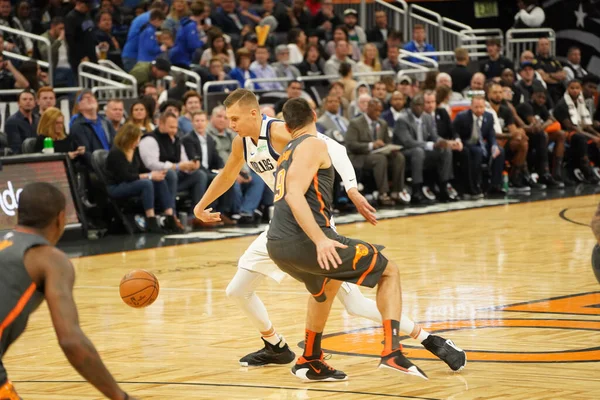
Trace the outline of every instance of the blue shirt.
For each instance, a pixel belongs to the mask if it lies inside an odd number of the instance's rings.
[[[430,44],[425,42],[420,49],[418,45],[415,41],[411,41],[404,46],[404,50],[406,50],[414,53],[427,52],[436,52],[435,48]],[[410,58],[405,59],[410,62],[421,64],[425,63],[424,61],[413,57],[408,57]],[[436,61],[438,60],[438,56],[425,56],[431,58]]]
[[[102,121],[100,117],[99,117],[94,121],[90,120],[86,118],[85,117],[85,121],[90,124],[90,125],[93,129],[96,135],[102,144],[102,145],[105,150],[110,150],[110,146],[107,135],[102,125]]]
[[[181,26],[177,33],[174,46],[169,52],[169,57],[172,64],[189,66],[191,64],[192,56],[197,49],[203,47],[204,43],[200,38],[196,22],[188,17],[180,19]]]
[[[133,19],[127,37],[127,39],[122,51],[122,58],[131,58],[137,60],[140,35],[142,31],[143,26],[149,23],[150,17],[150,11],[144,13]]]
[[[139,36],[139,40],[137,58],[137,62],[152,62],[162,53],[161,46],[157,39],[156,34],[157,31],[156,27],[149,23],[148,23],[142,31]]]
[[[188,133],[192,131],[193,131],[193,127],[192,123],[188,118],[184,116],[180,116],[178,122],[178,128],[183,132],[187,134]]]

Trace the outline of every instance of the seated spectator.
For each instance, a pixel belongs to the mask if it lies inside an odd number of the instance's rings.
[[[344,25],[335,27],[333,34],[333,39],[327,43],[326,50],[328,54],[332,57],[336,56],[337,50],[337,46],[338,42],[342,41],[346,41],[345,53],[342,55],[349,57],[355,61],[359,61],[361,56],[360,49],[356,42],[351,42],[349,39],[349,34],[347,29]]]
[[[355,100],[351,102],[348,107],[348,114],[353,118],[358,116],[362,113],[366,112],[367,107],[368,103],[371,99],[370,90],[368,86],[361,85],[357,87],[356,93]]]
[[[45,81],[42,73],[41,68],[37,62],[31,60],[21,62],[19,69],[22,75],[28,82],[28,88],[35,93],[42,87],[49,85]]]
[[[367,112],[360,116],[351,120],[346,133],[346,145],[350,159],[355,168],[363,171],[372,170],[378,193],[378,203],[383,206],[390,206],[402,202],[401,198],[406,198],[404,186],[405,159],[401,152],[373,152],[391,143],[387,123],[379,118],[383,109],[381,102],[377,99],[372,99],[368,105]]]
[[[150,18],[147,24],[143,25],[142,30],[139,36],[139,42],[137,60],[139,62],[152,62],[160,55],[166,52],[168,49],[166,45],[160,43],[157,34],[166,17],[161,10],[156,9],[151,11]]]
[[[341,64],[345,63],[349,64],[352,70],[356,70],[356,63],[347,56],[348,52],[348,44],[345,40],[341,40],[336,43],[335,53],[325,64],[324,70],[326,75],[339,75],[339,69]]]
[[[501,46],[500,39],[487,39],[486,44],[488,59],[482,61],[480,64],[479,70],[484,74],[487,80],[494,78],[499,77],[504,69],[508,68],[512,69],[514,65],[513,61],[508,59],[501,55]]]
[[[260,110],[261,114],[268,116],[266,117],[275,118],[276,116],[276,115],[273,107],[269,105],[264,105],[260,107]]]
[[[367,43],[363,48],[361,60],[357,65],[356,70],[358,72],[365,73],[378,72],[382,72],[382,66],[379,57],[377,47],[371,43]],[[360,78],[360,80],[366,82],[371,85],[378,81],[379,77],[375,76],[365,76]]]
[[[212,109],[209,125],[206,128],[207,133],[214,139],[217,145],[217,151],[222,160],[226,162],[232,150],[232,146],[233,140],[236,135],[236,133],[229,128],[229,120],[227,119],[225,107],[220,105]]]
[[[170,73],[171,67],[171,63],[167,60],[163,58],[158,58],[151,62],[138,62],[129,73],[131,75],[135,77],[139,88],[143,87],[147,83],[165,78]]]
[[[373,87],[372,92],[372,97],[377,99],[381,102],[384,109],[385,110],[389,108],[389,101],[386,83],[382,81],[378,81]]]
[[[213,58],[210,62],[209,67],[208,74],[202,75],[202,82],[213,82],[218,81],[233,80],[224,70],[223,66],[223,62],[218,58]],[[228,85],[222,84],[224,85],[215,85],[209,87],[208,92],[227,92],[235,90],[236,86],[232,84]],[[169,93],[169,97],[174,99],[182,97],[183,93],[179,96]],[[182,88],[187,89],[185,86]]]
[[[289,61],[290,64],[298,64],[302,62],[304,58],[306,52],[307,44],[307,37],[305,32],[298,28],[294,28],[289,31],[288,36],[288,48],[290,56]]]
[[[211,20],[213,25],[220,27],[223,32],[231,36],[236,41],[240,39],[245,26],[251,22],[248,19],[240,14],[236,9],[236,5],[234,0],[222,0],[221,7],[216,9],[211,16]],[[288,29],[290,26],[288,23]]]
[[[313,18],[312,22],[312,26],[316,29],[319,34],[327,40],[331,40],[333,37],[333,29],[338,26],[342,25],[342,21],[336,14],[334,10],[333,1],[331,0],[323,0],[321,8]],[[266,0],[271,1],[273,0]]]
[[[241,48],[236,53],[236,59],[237,67],[232,70],[230,74],[231,78],[237,80],[240,84],[240,88],[245,88],[245,84],[246,80],[251,79],[256,79],[255,73],[249,69],[251,61],[251,57],[250,52],[246,49]],[[262,87],[259,84],[254,84],[254,89],[259,91]]]
[[[470,61],[468,50],[464,48],[458,48],[454,50],[456,63],[454,67],[449,74],[451,78],[453,84],[452,91],[460,93],[469,86],[472,77],[472,73],[468,70],[468,66]]]
[[[358,11],[352,8],[347,8],[344,12],[344,24],[348,31],[348,39],[350,43],[356,42],[359,47],[367,43],[367,38],[365,32],[362,27],[358,26]]]
[[[73,72],[69,63],[67,46],[65,39],[65,26],[63,17],[54,17],[51,22],[49,30],[41,35],[50,41],[51,59],[54,70],[54,87],[75,87],[76,83]],[[48,48],[46,44],[40,41],[38,44],[38,48],[41,60],[49,62],[48,55]]]
[[[387,57],[382,62],[382,70],[387,71],[393,71],[397,73],[402,69],[402,65],[399,58],[400,52],[398,47],[392,46],[387,46]]]
[[[473,74],[470,84],[467,88],[465,88],[462,94],[464,98],[472,98],[475,94],[480,95],[485,94],[485,85],[486,79],[483,73],[478,72],[478,73]]]
[[[111,99],[105,106],[105,117],[113,127],[114,131],[118,132],[124,122],[124,106],[123,101],[115,99]]]
[[[593,120],[596,114],[598,109],[596,103],[596,99],[598,96],[598,86],[600,83],[600,77],[593,74],[587,74],[582,80],[582,91],[584,98],[585,104],[588,109],[589,113]],[[597,130],[597,125],[595,120],[593,123],[593,127]]]
[[[452,140],[442,139],[437,135],[435,121],[430,115],[424,112],[424,95],[420,93],[413,97],[410,108],[404,109],[396,122],[393,132],[393,143],[403,146],[402,153],[411,166],[412,182],[412,202],[418,204],[431,202],[436,197],[429,187],[425,185],[423,173],[426,168],[436,168],[438,177],[441,194],[444,200],[457,200],[456,192],[450,182],[453,178],[452,155],[452,150],[462,150],[462,143]],[[433,97],[433,103],[435,106],[435,98],[432,92],[428,92],[429,97]]]
[[[588,141],[591,141],[590,146],[600,147],[600,133],[593,128],[593,120],[586,106],[582,92],[581,82],[577,80],[573,80],[569,84],[563,98],[558,101],[553,111],[553,115],[561,125],[561,129],[567,132],[567,142],[570,146],[569,163],[570,168],[574,173],[576,178],[581,181],[587,181],[598,184],[599,180],[593,172],[590,164],[590,160],[588,154]],[[577,176],[580,174],[584,176]]]
[[[190,8],[191,12],[190,16],[181,19],[181,27],[177,32],[174,45],[169,51],[169,58],[172,64],[186,69],[190,66],[193,56],[196,51],[204,46],[204,43],[201,39],[203,32],[201,28],[206,5],[200,1],[192,3]]]
[[[252,0],[239,0],[239,8],[238,10],[241,15],[246,18],[252,28],[261,22],[261,18],[256,10],[251,8],[252,4]]]
[[[306,30],[310,28],[311,16],[305,6],[305,0],[293,0],[291,9],[288,12],[289,18],[291,23],[290,28],[298,28],[302,30]]]
[[[50,137],[53,141],[54,153],[67,153],[70,159],[73,160],[85,152],[85,147],[79,147],[78,149],[72,139],[72,136],[67,136],[65,130],[65,124],[64,117],[59,109],[54,107],[50,107],[41,115],[37,129],[37,135],[35,146],[35,152],[42,152],[44,148],[44,142],[47,137]]]
[[[142,134],[147,134],[153,131],[155,128],[151,121],[152,120],[150,116],[146,107],[142,101],[138,100],[131,104],[129,113],[129,117],[126,123],[134,125],[139,128]]]
[[[400,117],[402,111],[403,111],[406,104],[406,100],[405,96],[402,92],[394,91],[390,100],[390,108],[383,112],[381,116],[387,123],[391,131],[394,129],[396,122]]]
[[[274,68],[269,63],[269,51],[267,47],[263,46],[259,46],[256,51],[255,56],[255,61],[250,64],[250,69],[258,79],[274,79],[278,77]],[[270,82],[266,81],[264,82],[260,82],[260,87],[264,90],[283,90],[283,85],[279,82]]]
[[[36,137],[37,128],[39,121],[39,116],[34,111],[36,104],[34,94],[28,90],[20,92],[17,99],[19,108],[17,112],[6,119],[5,125],[4,129],[7,135],[8,147],[12,150],[13,154],[21,154],[21,147],[26,138],[32,138]]]
[[[388,17],[386,11],[380,10],[375,11],[375,26],[366,32],[368,42],[375,43],[383,43],[386,41],[388,34]]]
[[[5,60],[1,50],[0,51],[0,89],[23,89],[28,87],[29,83],[25,77],[21,74],[17,68],[15,68],[10,60]]]
[[[197,204],[207,188],[208,180],[206,173],[199,169],[201,164],[197,161],[192,161],[188,155],[178,136],[177,117],[169,112],[161,115],[158,128],[143,137],[139,146],[139,152],[142,163],[140,171],[143,173],[151,171],[167,171],[165,178],[169,189],[169,194],[174,204],[178,192],[189,191],[192,199],[192,208]],[[195,219],[191,222],[194,227],[205,226]]]
[[[517,29],[538,28],[544,24],[545,18],[545,13],[542,7],[537,5],[538,1],[536,0],[518,0],[517,3],[520,10],[516,14],[514,18],[515,21],[513,27]]]
[[[312,44],[308,44],[304,61],[297,65],[297,68],[302,76],[311,76],[309,77],[324,75],[323,67],[325,63],[320,54],[318,45]],[[327,81],[319,80],[311,80],[305,82],[305,87],[307,91],[312,87],[323,86],[327,84]]]
[[[184,94],[183,99],[184,107],[185,111],[183,115],[179,117],[178,124],[179,130],[185,133],[190,133],[193,129],[192,118],[192,114],[201,111],[202,107],[201,96],[197,92],[193,90],[189,90]]]
[[[113,28],[113,16],[109,11],[101,10],[96,16],[96,27],[93,32],[95,37],[96,45],[96,52],[99,59],[107,59],[118,65],[122,65],[121,56],[121,46],[112,32]]]
[[[222,33],[218,31],[218,33],[209,35],[209,47],[202,54],[200,61],[200,66],[209,66],[211,59],[216,58],[220,59],[222,61],[223,65],[228,71],[234,69],[236,66],[236,58],[234,53],[225,39]]]
[[[276,54],[277,62],[273,63],[272,66],[276,73],[277,77],[281,77],[293,79],[297,79],[301,74],[295,66],[291,65],[290,58],[290,53],[288,47],[285,45],[278,45],[275,50]]]
[[[140,97],[146,96],[150,96],[155,100],[153,101],[158,101],[158,89],[157,87],[154,83],[151,82],[144,84],[141,88],[139,93],[138,93]]]
[[[553,103],[554,104],[560,100],[565,92],[565,88],[563,83],[567,77],[567,73],[563,69],[562,65],[555,56],[551,56],[551,46],[548,38],[539,38],[537,46],[537,54],[536,58],[533,62],[535,70],[540,74],[543,81],[546,82],[547,88]]]
[[[181,20],[186,17],[190,16],[190,11],[187,0],[173,0],[171,7],[171,10],[160,28],[176,33],[181,26]]]
[[[581,50],[577,47],[571,47],[568,49],[567,60],[563,65],[563,69],[566,74],[565,82],[569,82],[574,79],[583,79],[588,73],[581,65]]]
[[[32,40],[20,35],[9,34],[6,31],[4,34],[8,42],[14,45],[14,49],[17,50],[18,54],[32,56],[34,47]],[[11,1],[2,1],[0,4],[0,25],[9,27],[20,30],[25,30],[22,24],[17,17],[11,14]]]
[[[532,51],[526,50],[521,53],[520,60],[519,59],[520,65],[521,65],[525,63],[529,63],[534,64],[536,61],[535,56]],[[547,88],[547,84],[546,83],[542,78],[541,74],[537,71],[535,71],[535,79],[541,82],[544,87]],[[517,79],[521,81],[521,78],[519,74],[517,74]],[[549,101],[551,101],[550,98]]]
[[[521,94],[524,102],[529,102],[533,93],[533,89],[534,83],[542,83],[535,78],[534,65],[530,62],[523,62],[520,67],[519,74],[520,79],[516,85],[517,88]],[[552,100],[547,92],[547,107],[552,108],[553,104]]]
[[[442,72],[436,76],[436,90],[438,87],[445,86],[452,89],[453,85],[451,76],[448,73]],[[451,91],[450,102],[455,102],[463,100],[462,94],[457,92]]]
[[[340,67],[338,72],[341,77],[340,81],[344,86],[344,92],[343,97],[349,102],[353,101],[358,84],[353,77],[353,73],[352,68],[349,63],[341,63]]]
[[[282,112],[282,108],[286,101],[293,98],[297,98],[302,96],[302,83],[298,81],[289,81],[287,87],[286,92],[288,97],[283,98],[276,103],[275,102],[274,108],[276,115]]]
[[[343,97],[344,91],[344,86],[342,82],[337,81],[331,84],[328,92],[328,96],[337,96],[340,101],[340,109],[338,115],[345,116],[343,117],[348,118],[349,114],[349,102]]]
[[[84,146],[85,152],[82,156],[85,163],[91,170],[91,157],[93,152],[97,150],[110,150],[116,134],[113,124],[98,114],[98,103],[94,95],[88,88],[79,93],[76,99],[76,104],[78,107],[78,112],[74,117],[71,123],[70,131],[70,135],[77,146]]]
[[[328,136],[341,143],[344,143],[347,130],[350,122],[345,118],[337,114],[340,108],[340,102],[338,97],[334,96],[329,96],[324,99],[324,109],[325,111],[317,121],[317,127],[320,132]]]
[[[450,99],[451,99],[452,91],[449,87],[443,85],[435,89],[436,97],[436,103],[438,108],[443,108],[449,114],[451,114]]]
[[[435,120],[436,133],[439,137],[448,140],[460,140],[457,135],[453,130],[450,114],[444,106],[444,100],[448,99],[452,90],[446,86],[442,86],[434,92],[425,92],[424,97],[425,103],[424,108],[424,112],[430,115]],[[462,151],[462,146],[459,150],[453,149],[453,151]]]
[[[493,115],[485,111],[485,99],[481,96],[476,96],[471,99],[471,109],[459,113],[453,122],[454,131],[458,134],[463,144],[468,164],[468,183],[467,193],[477,198],[482,194],[482,164],[490,165],[491,173],[491,185],[488,194],[495,195],[507,195],[502,186],[502,176],[504,165],[504,152],[496,142],[496,134],[494,128],[494,119]]]
[[[501,75],[501,79],[500,83],[506,88],[510,89],[511,93],[511,97],[507,100],[512,103],[514,107],[518,107],[518,105],[524,102],[525,98],[521,90],[517,85],[515,81],[515,74],[512,69],[506,68]]]
[[[137,125],[127,123],[119,131],[115,138],[114,144],[110,151],[106,160],[106,171],[108,183],[107,188],[108,193],[112,198],[121,199],[140,197],[146,216],[146,232],[153,233],[164,233],[155,215],[156,200],[166,217],[164,224],[165,229],[171,232],[182,232],[181,226],[176,223],[174,215],[175,202],[170,194],[165,178],[167,173],[165,170],[140,173],[140,162],[136,152],[142,133]]]
[[[434,52],[436,51],[434,47],[426,41],[426,34],[425,27],[420,24],[415,24],[413,28],[413,40],[409,42],[404,46],[404,50],[415,53],[421,53]],[[414,57],[408,57],[407,61],[420,64],[426,63],[422,60],[418,59]],[[438,60],[438,56],[426,56],[436,61]]]
[[[241,48],[248,50],[251,56],[251,58],[254,58],[254,55],[256,50],[258,46],[258,39],[257,35],[253,32],[248,32],[243,36],[242,41],[242,46]]]
[[[546,107],[546,91],[541,84],[535,84],[530,101],[521,104],[516,108],[521,119],[531,126],[533,132],[538,133],[542,133],[547,136],[550,141],[554,142],[553,153],[553,166],[551,176],[553,180],[557,182],[556,186],[563,187],[564,183],[562,168],[565,149],[566,133],[561,129],[561,125],[554,119]],[[544,169],[548,168],[547,153],[547,147],[542,150],[540,145],[539,163],[542,164],[540,169]],[[541,182],[550,186],[551,179],[546,178],[546,182]],[[549,170],[544,172],[549,173]]]
[[[56,106],[56,95],[52,87],[48,86],[45,86],[40,88],[37,92],[37,96],[38,114],[42,115],[48,108]]]

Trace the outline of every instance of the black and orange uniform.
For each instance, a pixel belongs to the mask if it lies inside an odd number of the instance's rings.
[[[38,288],[29,275],[24,264],[24,257],[27,251],[33,247],[50,245],[42,236],[13,231],[0,238],[0,399],[18,399],[8,379],[7,374],[2,363],[2,358],[8,348],[24,331],[30,314],[40,305],[44,298],[42,288]]]
[[[286,182],[286,175],[293,161],[295,149],[305,140],[315,136],[303,135],[289,142],[279,159],[276,174],[274,215],[268,231],[267,249],[270,257],[280,269],[303,283],[317,301],[325,301],[324,289],[327,282],[331,279],[353,283],[371,288],[376,286],[389,261],[380,252],[384,247],[339,235],[331,225],[334,182],[334,168],[319,169],[307,191],[305,197],[316,221],[326,236],[348,246],[344,249],[336,249],[343,263],[335,269],[326,270],[321,269],[317,261],[316,246],[304,232],[296,220],[291,209],[285,200]]]

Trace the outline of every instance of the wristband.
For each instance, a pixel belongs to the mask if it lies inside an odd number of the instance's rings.
[[[148,177],[147,179],[151,180],[152,178],[152,172],[149,172]]]

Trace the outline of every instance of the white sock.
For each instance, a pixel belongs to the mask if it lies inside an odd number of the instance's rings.
[[[280,344],[280,347],[284,347],[285,341],[283,337],[278,334],[277,333],[273,327],[267,331],[261,332],[261,335],[264,340],[275,346],[276,345]]]
[[[413,321],[409,318],[402,314],[400,322],[400,330],[405,333],[409,335],[414,339],[420,342],[422,342],[429,337],[430,333],[425,330],[418,324]]]

